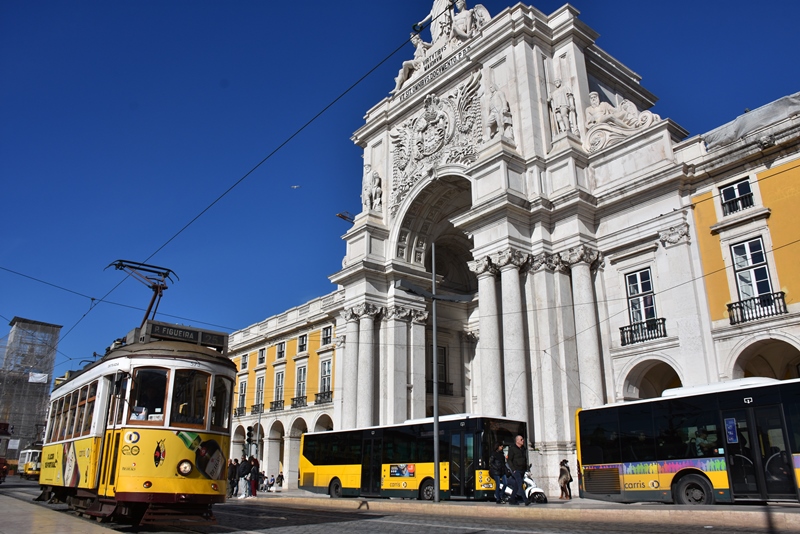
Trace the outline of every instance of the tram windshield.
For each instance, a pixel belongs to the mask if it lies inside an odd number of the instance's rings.
[[[151,368],[140,368],[135,371],[131,394],[130,413],[129,420],[143,422],[164,422],[164,411],[169,372],[165,369]]]

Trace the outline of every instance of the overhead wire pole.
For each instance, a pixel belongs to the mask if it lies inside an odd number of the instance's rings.
[[[452,302],[469,302],[473,300],[475,295],[444,295],[436,293],[436,274],[435,243],[431,242],[432,293],[427,291],[405,280],[395,280],[394,288],[431,300],[432,310],[432,370],[433,420],[434,450],[434,502],[440,502],[440,465],[438,391],[438,363],[437,330],[437,300]]]

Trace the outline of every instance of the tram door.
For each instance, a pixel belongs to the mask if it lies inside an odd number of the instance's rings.
[[[361,485],[360,494],[363,496],[379,496],[381,489],[382,447],[382,439],[373,435],[364,438],[362,445],[362,456]]]
[[[732,492],[735,499],[779,500],[797,500],[797,495],[792,458],[788,448],[787,433],[780,406],[766,406],[754,408],[727,410],[722,411],[726,449]]]
[[[450,449],[449,453],[450,461],[449,473],[450,477],[449,484],[451,497],[472,497],[474,494],[474,488],[475,484],[474,479],[474,434],[462,431],[454,431],[450,436]]]

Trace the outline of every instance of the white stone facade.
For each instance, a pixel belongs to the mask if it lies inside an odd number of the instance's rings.
[[[331,310],[339,338],[331,419],[336,429],[395,423],[432,415],[432,302],[395,287],[401,279],[431,291],[432,247],[435,243],[437,293],[473,297],[466,302],[437,302],[437,335],[440,415],[467,412],[526,420],[537,479],[552,494],[557,492],[558,460],[575,454],[575,412],[580,408],[660,395],[667,387],[710,383],[747,375],[797,377],[800,360],[800,305],[791,303],[779,316],[732,326],[711,301],[702,247],[710,235],[721,235],[723,252],[744,232],[767,232],[765,205],[757,186],[752,217],[727,223],[721,213],[711,227],[697,224],[695,197],[709,194],[712,200],[729,181],[798,159],[800,127],[796,114],[712,150],[700,136],[688,139],[682,127],[649,111],[656,100],[635,73],[595,46],[596,33],[579,20],[577,11],[568,4],[549,15],[521,3],[492,16],[481,5],[470,9],[460,0],[454,11],[436,0],[430,17],[445,12],[429,43],[415,38],[416,55],[403,64],[391,94],[371,109],[352,140],[363,149],[362,210],[345,236],[346,251],[341,270],[331,277],[343,296]],[[787,274],[771,259],[773,287],[786,289]],[[730,273],[730,302],[738,300],[734,275]]]

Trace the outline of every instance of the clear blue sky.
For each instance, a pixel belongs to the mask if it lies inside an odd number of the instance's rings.
[[[408,43],[164,247],[171,238],[296,131],[407,40],[411,25],[427,15],[433,0],[306,2],[178,0],[1,0],[0,5],[0,168],[2,203],[0,209],[0,343],[4,343],[13,316],[63,325],[55,374],[63,374],[139,324],[151,291],[130,278],[106,298],[111,302],[91,306],[124,279],[123,272],[103,268],[116,259],[144,261],[173,269],[180,279],[168,289],[160,308],[162,319],[232,332],[336,289],[326,278],[340,268],[348,224],[334,216],[340,211],[360,212],[361,152],[350,140],[366,111],[387,95],[401,62],[414,54]],[[660,98],[653,111],[680,124],[695,136],[768,102],[800,90],[796,35],[800,2],[765,0],[760,2],[676,0],[669,2],[574,0],[583,21],[600,34],[598,45],[643,77],[642,85]],[[483,1],[493,16],[513,3],[508,0]],[[548,15],[564,3],[548,0],[532,4]]]

